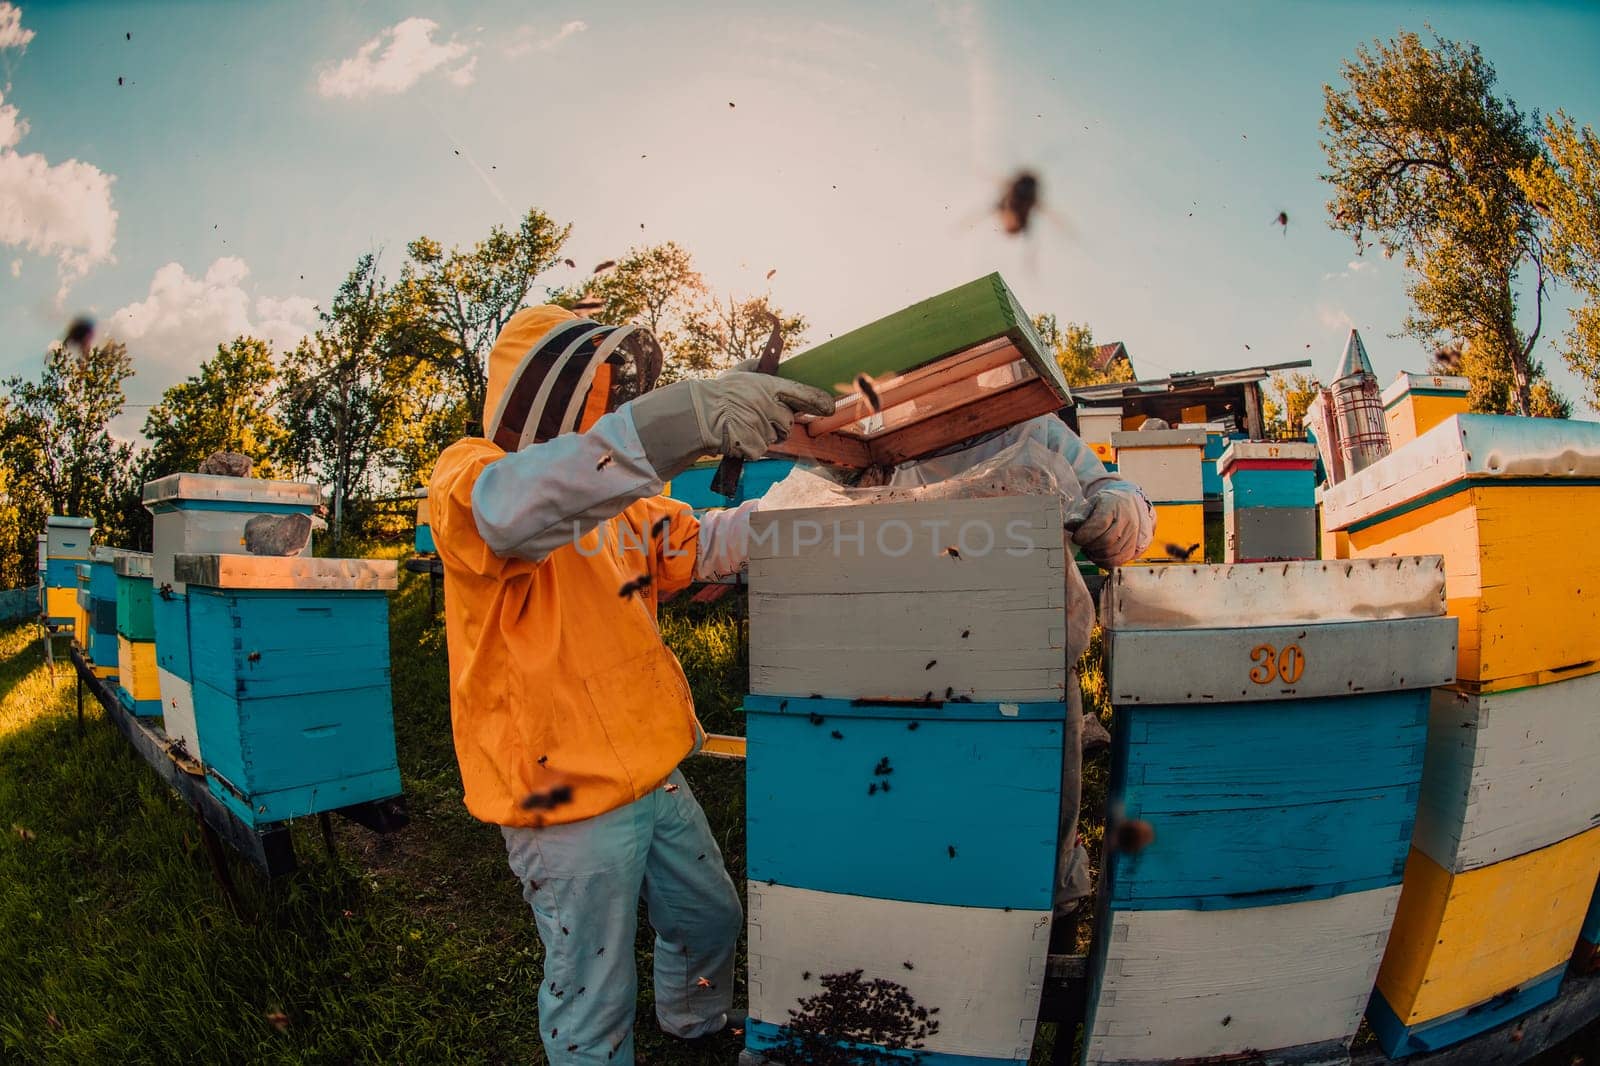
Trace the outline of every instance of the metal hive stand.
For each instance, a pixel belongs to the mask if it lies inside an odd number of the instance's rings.
[[[270,878],[294,872],[299,864],[294,851],[288,822],[280,822],[259,830],[247,825],[210,791],[205,775],[198,765],[175,752],[172,741],[154,723],[133,715],[122,703],[105,679],[97,677],[76,646],[69,652],[77,677],[77,707],[80,736],[83,730],[83,697],[85,688],[99,701],[108,719],[129,741],[135,750],[195,812],[206,851],[217,879],[236,911],[242,910],[224,859],[221,845],[225,842]],[[410,822],[402,796],[348,806],[332,812],[382,835],[397,831]],[[330,818],[325,812],[318,817],[330,853],[334,852]]]

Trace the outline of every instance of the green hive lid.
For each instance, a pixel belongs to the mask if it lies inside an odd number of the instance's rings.
[[[839,411],[820,420],[801,415],[788,439],[773,447],[772,454],[817,459],[852,466],[897,463],[923,456],[977,435],[1060,409],[1072,401],[1069,389],[1054,359],[1000,274],[991,274],[886,316],[778,364],[777,375],[839,393]],[[863,373],[874,381],[882,409],[874,410],[855,383]]]
[[[1000,274],[995,272],[915,304],[818,345],[779,364],[779,376],[831,390],[836,384],[851,382],[861,372],[875,378],[907,371],[999,337],[1009,337],[1034,368],[1055,382],[1064,398],[1069,390],[1056,362]]]
[[[321,491],[318,485],[310,483],[187,473],[178,473],[149,482],[143,486],[142,501],[146,506],[190,500],[235,503],[246,506],[268,504],[314,507],[321,503]]]

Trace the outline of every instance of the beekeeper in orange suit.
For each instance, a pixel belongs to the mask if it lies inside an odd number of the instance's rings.
[[[661,368],[661,350],[647,330],[597,324],[554,306],[520,310],[500,333],[489,357],[483,438],[464,438],[441,453],[429,486],[433,533],[444,570],[453,731],[469,811],[500,827],[546,950],[538,1023],[552,1064],[631,1064],[637,983],[634,948],[638,902],[642,894],[655,932],[654,987],[658,1022],[668,1034],[691,1039],[722,1029],[731,1010],[735,946],[742,918],[739,901],[703,812],[676,767],[703,739],[682,669],[656,630],[656,603],[692,582],[735,572],[745,563],[751,503],[696,520],[687,505],[660,495],[664,483],[708,452],[754,459],[787,433],[795,413],[828,414],[833,399],[821,390],[766,375],[738,372],[651,389]]]

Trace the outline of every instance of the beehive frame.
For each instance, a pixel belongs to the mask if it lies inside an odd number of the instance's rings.
[[[1070,402],[1070,392],[1057,364],[999,273],[970,282],[861,327],[779,364],[777,375],[835,392],[839,397],[836,413],[822,418],[801,416],[788,438],[771,449],[771,453],[853,467],[890,465],[928,454],[950,444],[1059,409]],[[871,379],[879,410],[855,384],[862,373]]]

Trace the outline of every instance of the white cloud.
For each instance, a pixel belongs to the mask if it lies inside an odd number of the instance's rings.
[[[111,185],[115,178],[91,164],[72,159],[52,166],[41,153],[22,154],[16,149],[31,127],[14,105],[6,104],[0,94],[0,244],[56,258],[60,283],[57,300],[62,302],[71,286],[97,264],[111,261],[118,215],[112,203]],[[20,9],[6,0],[0,0],[0,51],[24,48],[36,34],[22,27]],[[20,259],[12,262],[12,277],[20,276]]]
[[[427,75],[468,56],[472,48],[458,41],[436,42],[432,38],[439,25],[432,19],[413,17],[402,21],[361,46],[355,55],[324,71],[318,76],[318,91],[325,97],[356,98],[381,94],[390,95],[405,92]],[[458,85],[470,84],[472,62],[447,73],[449,80]]]
[[[113,177],[91,164],[72,159],[52,166],[40,153],[21,154],[14,147],[28,131],[28,125],[15,108],[0,102],[0,244],[56,258],[61,282],[58,300],[95,265],[111,261],[118,217],[110,196]]]
[[[0,0],[0,49],[11,48],[24,48],[35,36],[34,31],[25,29],[21,25],[21,10],[12,3]]]
[[[1326,329],[1343,331],[1354,328],[1354,320],[1343,307],[1334,307],[1324,304],[1319,304],[1317,308],[1318,323]]]
[[[1327,273],[1323,275],[1323,281],[1352,277],[1364,270],[1370,269],[1375,265],[1371,262],[1360,260],[1353,260],[1348,262],[1345,270],[1338,273]]]
[[[475,78],[475,70],[478,60],[475,55],[460,67],[448,72],[445,76],[447,81],[459,87],[465,87],[471,84]]]
[[[191,276],[180,263],[171,262],[155,271],[145,299],[128,304],[112,314],[105,332],[127,344],[145,390],[158,391],[198,371],[200,364],[214,354],[218,346],[245,334],[270,341],[276,353],[282,353],[315,328],[316,314],[312,301],[303,297],[255,297],[245,288],[250,268],[238,257],[222,257],[213,262],[202,277]]]
[[[536,50],[549,51],[568,38],[587,29],[587,23],[581,20],[571,20],[566,22],[553,34],[542,37],[533,25],[524,25],[518,29],[504,49],[506,55],[513,58],[520,57]]]

